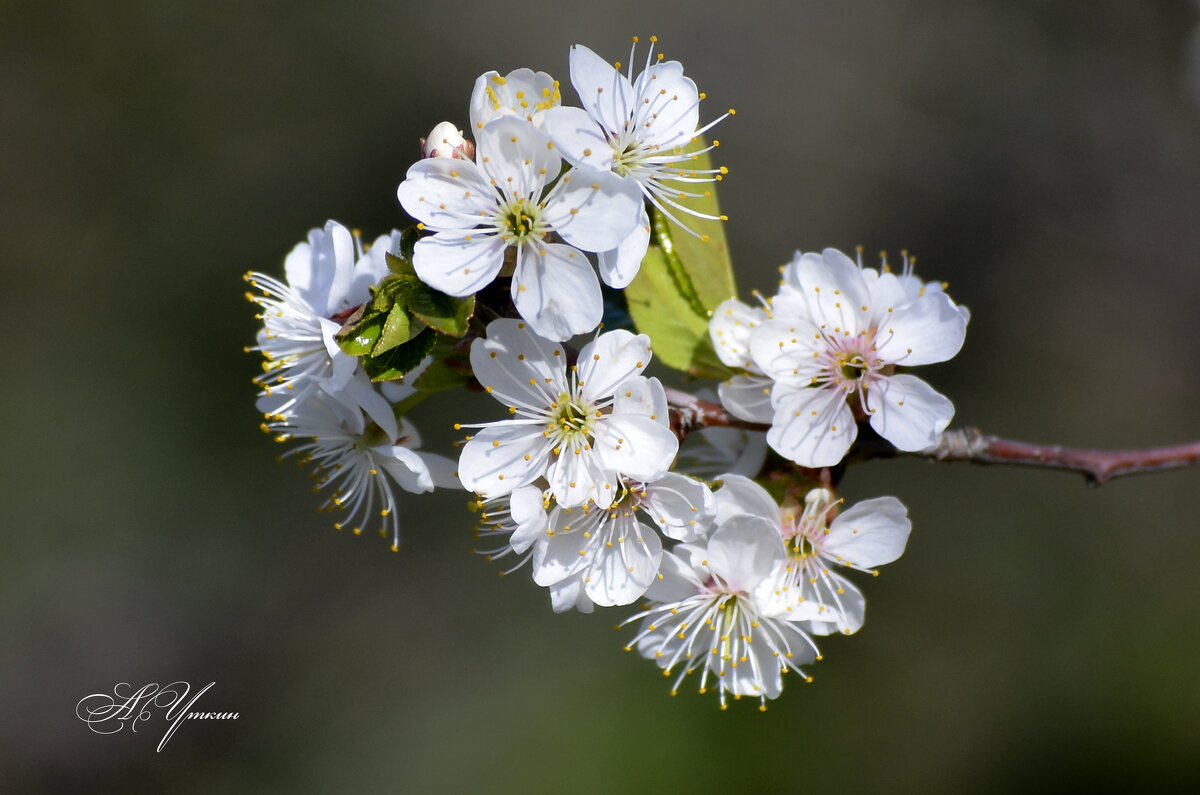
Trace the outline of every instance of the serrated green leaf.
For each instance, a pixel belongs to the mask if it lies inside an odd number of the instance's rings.
[[[432,328],[426,328],[410,340],[389,350],[381,355],[364,357],[360,360],[364,370],[374,382],[393,380],[399,378],[416,367],[432,349],[436,341],[437,335]]]
[[[402,304],[397,303],[393,305],[387,316],[380,335],[377,342],[371,351],[371,356],[378,356],[399,345],[406,343],[426,327],[425,323],[418,318],[411,317],[408,312]]]
[[[651,245],[648,250],[638,274],[625,292],[626,303],[637,330],[650,336],[655,358],[668,366],[693,376],[725,380],[733,372],[723,365],[713,349],[708,330],[708,313],[698,307],[681,291],[677,278],[678,263],[673,268],[670,259],[660,247]]]
[[[417,277],[410,257],[398,256],[389,252],[384,255],[391,274],[405,276]]]
[[[474,295],[461,298],[449,296],[423,284],[419,284],[406,295],[406,303],[408,310],[427,325],[444,334],[455,337],[461,337],[466,333],[469,321],[474,311]]]

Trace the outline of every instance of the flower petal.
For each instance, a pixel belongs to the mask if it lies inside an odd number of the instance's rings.
[[[515,319],[500,318],[487,325],[487,338],[478,338],[472,343],[470,355],[472,370],[479,383],[500,402],[533,414],[548,412],[549,406],[569,389],[565,380],[566,356],[561,345],[549,341],[533,333],[528,324]]]
[[[809,388],[787,393],[781,397],[777,386],[775,418],[767,436],[768,444],[778,452],[803,467],[811,468],[833,466],[840,462],[857,436],[857,427],[853,415],[841,391],[836,388]]]
[[[618,517],[609,521],[594,547],[596,551],[584,573],[584,587],[589,598],[599,606],[613,606],[631,604],[645,594],[647,589],[656,578],[663,553],[661,541],[655,531],[632,518]]]
[[[878,352],[885,361],[906,366],[912,366],[946,361],[954,357],[963,345],[968,317],[945,293],[935,292],[916,299],[902,306],[897,307],[886,325],[880,328]]]
[[[481,130],[488,121],[501,115],[514,115],[534,124],[538,123],[546,109],[559,103],[560,97],[556,82],[548,73],[535,72],[527,68],[519,68],[502,77],[495,71],[486,72],[476,80],[470,100],[470,117],[473,130]]]
[[[595,273],[582,253],[573,247],[561,244],[527,245],[521,247],[511,289],[513,301],[518,311],[536,333],[551,340],[562,340],[593,330],[599,323],[603,314],[603,300]]]
[[[897,560],[904,551],[912,526],[905,507],[897,498],[888,496],[865,500],[856,504],[836,517],[829,527],[829,531],[820,542],[821,551],[835,557],[839,563],[857,568],[869,569]]]
[[[571,107],[555,107],[544,114],[542,127],[554,142],[562,157],[575,166],[583,165],[608,172],[613,168],[615,152],[603,130],[583,109]]]
[[[509,421],[482,429],[464,445],[459,462],[459,477],[464,487],[486,499],[509,493],[515,488],[529,484],[544,473],[549,453],[549,441],[543,436],[541,423],[516,423]]]
[[[450,158],[430,158],[417,161],[411,166],[397,190],[398,198],[406,213],[435,230],[448,229],[472,229],[498,212],[498,194],[474,162]]]
[[[503,116],[493,120],[477,132],[477,159],[484,174],[507,195],[537,198],[545,185],[559,173],[561,160],[547,135],[521,118],[513,116]]]
[[[766,490],[748,477],[728,473],[717,477],[723,484],[714,493],[717,509],[716,521],[719,526],[725,524],[727,520],[734,516],[746,514],[764,519],[777,525],[780,520],[780,507]]]
[[[633,233],[645,214],[641,191],[635,181],[625,179],[611,172],[582,167],[564,175],[547,197],[543,216],[566,243],[591,252],[607,251],[618,247]]]
[[[500,236],[491,233],[471,232],[443,232],[420,240],[415,245],[413,263],[416,272],[421,281],[438,290],[452,296],[464,296],[473,294],[493,281],[503,265],[506,243]]]
[[[600,335],[581,350],[578,359],[578,375],[583,397],[593,403],[615,394],[620,386],[633,376],[639,375],[651,360],[650,339],[646,334],[634,334],[622,328]]]
[[[656,480],[666,473],[678,451],[678,440],[672,431],[647,416],[629,415],[612,415],[597,424],[594,439],[594,449],[603,466],[607,469],[644,482]]]
[[[616,249],[600,252],[597,257],[600,274],[606,284],[616,289],[622,289],[628,286],[636,276],[648,249],[651,230],[648,217],[643,205],[641,217],[631,233]]]
[[[767,314],[765,310],[745,304],[736,299],[726,299],[715,309],[709,324],[709,330],[714,349],[721,361],[728,366],[746,369],[757,369],[750,351],[750,340],[752,331],[767,321]]]
[[[669,472],[661,478],[644,486],[638,507],[650,515],[661,532],[670,538],[685,541],[693,540],[708,530],[716,516],[716,500],[708,486],[701,482],[676,473]]]
[[[722,405],[738,418],[752,422],[771,423],[775,414],[772,402],[772,390],[774,382],[768,376],[754,375],[736,375],[726,381],[718,385],[718,392]]]
[[[634,103],[633,90],[627,78],[606,61],[584,45],[577,44],[572,46],[569,57],[571,81],[585,110],[609,132],[622,133]]]
[[[711,573],[725,583],[729,590],[750,592],[772,573],[775,568],[785,557],[785,549],[777,524],[753,515],[744,514],[731,517],[717,528],[709,539],[707,557],[708,567]]]
[[[936,391],[921,379],[905,373],[884,378],[872,383],[867,393],[872,428],[900,450],[919,451],[934,445],[953,417],[954,407],[951,401]]]
[[[805,298],[812,321],[828,334],[848,332],[852,336],[865,329],[869,311],[870,294],[865,281],[856,264],[840,251],[828,247],[819,256],[812,253],[804,254],[787,266],[784,273],[785,282],[799,291]]]

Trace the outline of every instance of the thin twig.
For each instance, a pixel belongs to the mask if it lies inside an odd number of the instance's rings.
[[[1113,478],[1192,465],[1200,463],[1200,441],[1145,449],[1108,451],[1026,443],[985,434],[972,426],[945,432],[935,447],[921,452],[901,452],[874,434],[863,433],[850,453],[872,458],[908,456],[918,456],[937,461],[966,461],[979,464],[1010,465],[1068,470],[1082,474],[1090,485],[1101,485]],[[766,431],[770,426],[745,421],[730,415],[721,405],[672,389],[666,389],[672,429],[681,440],[689,433],[707,427],[732,427]]]

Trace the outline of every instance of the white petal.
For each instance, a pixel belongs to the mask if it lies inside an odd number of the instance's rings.
[[[697,594],[702,588],[702,583],[696,575],[696,571],[680,553],[692,548],[691,545],[680,545],[670,552],[664,552],[660,561],[659,570],[660,577],[651,583],[646,592],[647,598],[666,603],[677,602]]]
[[[387,471],[404,490],[414,493],[433,491],[435,485],[427,464],[415,451],[399,445],[386,445],[372,449],[372,459],[382,468]]]
[[[545,474],[555,499],[560,506],[571,507],[584,505],[590,500],[595,500],[598,504],[607,506],[611,501],[611,496],[602,495],[602,490],[607,495],[611,495],[611,489],[603,489],[606,483],[611,484],[617,478],[602,467],[597,455],[592,450],[562,447],[556,460],[551,463]]]
[[[888,496],[870,499],[858,503],[836,517],[830,526],[828,534],[819,540],[821,550],[845,565],[868,569],[895,561],[903,552],[911,530],[906,508],[897,498]]]
[[[585,251],[598,252],[616,248],[634,232],[645,212],[641,191],[636,182],[621,177],[611,172],[584,167],[572,171],[561,178],[547,198],[543,216],[564,241]]]
[[[641,376],[634,376],[627,379],[616,388],[611,412],[611,416],[626,415],[637,415],[646,416],[663,426],[669,428],[669,409],[664,389],[658,379]]]
[[[585,110],[608,131],[620,133],[628,119],[634,102],[632,87],[626,77],[584,45],[577,44],[572,46],[569,58],[571,80]]]
[[[552,600],[552,607],[555,612],[563,612],[573,609],[585,614],[593,613],[594,605],[587,595],[582,586],[581,578],[577,576],[559,582],[549,587]]]
[[[549,526],[541,489],[531,486],[526,486],[514,490],[510,496],[509,505],[510,516],[516,527],[509,539],[509,544],[516,553],[523,554],[536,540],[546,537],[546,531]]]
[[[501,115],[515,115],[537,125],[545,109],[559,101],[559,94],[553,77],[543,72],[534,72],[527,68],[520,68],[501,78],[496,71],[490,71],[477,78],[470,100],[470,118],[473,129],[478,131],[490,120]]]
[[[716,518],[716,500],[708,486],[701,482],[676,473],[668,473],[662,477],[644,487],[644,495],[637,506],[652,516],[656,526],[664,535],[677,540],[689,541],[706,532]]]
[[[810,597],[805,604],[815,605],[819,604],[825,608],[820,617],[810,621],[807,628],[815,635],[827,635],[835,633],[852,634],[858,631],[864,623],[865,607],[865,598],[860,589],[844,577],[830,571],[829,582],[818,580],[820,587],[810,592]]]
[[[486,498],[503,495],[518,487],[526,485],[542,475],[547,465],[549,441],[542,435],[542,425],[505,422],[481,430],[466,443],[460,456],[459,476],[464,487]]]
[[[749,369],[755,368],[750,349],[750,339],[752,330],[766,322],[767,316],[765,310],[747,305],[736,299],[731,298],[724,301],[715,309],[709,324],[709,330],[714,349],[721,361],[728,366]]]
[[[558,107],[549,110],[544,114],[542,128],[551,137],[562,157],[575,166],[584,165],[604,171],[612,170],[615,152],[600,126],[583,109],[570,107]]]
[[[725,474],[718,477],[723,485],[714,492],[717,508],[716,523],[720,526],[733,516],[746,514],[764,519],[777,525],[780,520],[780,508],[768,492],[750,478],[734,474]]]
[[[634,334],[622,328],[600,335],[581,350],[578,359],[578,376],[584,398],[590,402],[594,403],[605,397],[614,395],[622,384],[631,377],[639,375],[651,360],[650,339],[646,334]]]
[[[829,333],[840,333],[847,331],[853,335],[864,329],[869,312],[869,291],[860,271],[854,262],[837,249],[825,249],[820,257],[810,253],[803,255],[785,270],[785,277],[794,276],[794,283],[788,280],[805,298],[813,322]]]
[[[745,514],[732,517],[718,527],[709,539],[707,557],[709,570],[732,590],[750,592],[772,573],[775,568],[785,557],[784,545],[778,529],[778,524],[756,516]]]
[[[437,290],[453,296],[471,295],[491,283],[503,265],[506,243],[499,235],[474,232],[443,232],[417,241],[414,251],[414,268],[420,280]]]
[[[498,210],[498,194],[474,163],[452,158],[431,158],[418,161],[409,168],[405,179],[397,188],[397,196],[402,206],[409,215],[434,229],[470,229],[495,216]]]
[[[810,468],[834,466],[841,461],[857,436],[857,427],[852,412],[840,390],[833,388],[810,388],[788,393],[777,401],[775,418],[767,436],[768,444],[778,452],[801,466]]]
[[[462,489],[462,485],[458,477],[458,464],[454,461],[443,456],[422,451],[415,451],[422,461],[429,472],[433,485],[438,488]]]
[[[390,273],[386,258],[386,253],[399,254],[400,234],[395,231],[390,235],[379,236],[354,266],[353,279],[343,303],[348,307],[358,305],[370,299],[369,287],[377,284]]]
[[[919,378],[904,373],[880,379],[871,384],[867,392],[872,428],[900,450],[919,451],[934,445],[953,417],[954,407],[951,401],[943,396]]]
[[[644,482],[656,480],[666,473],[678,450],[678,439],[670,430],[646,416],[628,415],[612,415],[597,424],[594,439],[594,450],[605,468]]]
[[[630,604],[642,596],[656,577],[663,552],[660,540],[654,530],[643,525],[630,515],[619,515],[605,523],[603,531],[588,543],[583,559],[587,561],[582,573],[584,586],[589,597],[596,605],[609,606]]]
[[[518,311],[536,333],[551,340],[562,340],[591,331],[599,324],[603,314],[603,300],[595,273],[582,253],[572,247],[561,244],[526,245],[521,246],[511,288],[513,301]]]
[[[735,375],[730,379],[718,385],[718,393],[723,406],[738,418],[752,422],[771,423],[775,414],[772,402],[772,394],[773,380],[767,376],[749,375]]]
[[[490,121],[477,135],[477,160],[483,173],[509,195],[537,198],[545,185],[559,173],[561,160],[547,135],[521,118],[513,116],[504,116]]]
[[[803,318],[789,318],[788,320],[776,319],[768,320],[755,328],[749,339],[750,353],[756,365],[767,375],[781,384],[796,388],[807,388],[813,378],[823,373],[821,355],[829,348],[821,329]]]
[[[880,327],[877,345],[880,356],[887,362],[911,366],[947,361],[955,356],[963,345],[968,317],[942,292],[929,294],[896,308],[886,325]]]
[[[633,89],[642,105],[637,115],[640,126],[637,136],[643,141],[668,151],[671,147],[686,145],[695,135],[699,120],[699,93],[694,82],[683,74],[683,66],[677,61],[656,62],[641,73],[634,81]]]
[[[631,233],[618,247],[598,254],[598,265],[601,276],[606,284],[617,289],[622,289],[628,286],[636,276],[647,251],[650,237],[650,224],[643,205],[641,217]]]
[[[566,356],[561,345],[549,341],[533,333],[528,324],[515,319],[500,318],[487,325],[487,339],[479,338],[472,343],[470,355],[473,373],[480,384],[502,403],[536,414],[549,411],[549,405],[569,390],[565,380]]]

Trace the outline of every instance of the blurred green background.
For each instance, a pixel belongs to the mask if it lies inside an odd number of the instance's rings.
[[[330,216],[374,236],[404,223],[394,192],[427,130],[445,118],[465,125],[468,95],[479,72],[529,66],[568,81],[567,48],[577,41],[624,62],[630,35],[655,33],[709,96],[705,118],[738,108],[717,130],[731,175],[720,189],[742,292],[770,287],[794,248],[908,249],[974,313],[963,354],[923,374],[958,405],[957,422],[1015,438],[1098,447],[1157,445],[1200,437],[1200,59],[1193,2],[744,2],[464,3],[6,3],[0,6],[0,300],[3,304],[4,545],[0,565],[0,781],[6,791],[815,792],[1113,791],[1182,788],[1200,778],[1200,469],[1184,469],[1088,488],[1073,474],[885,460],[849,472],[844,488],[851,499],[894,493],[908,505],[915,525],[906,555],[865,586],[871,606],[863,633],[827,640],[811,686],[794,679],[764,715],[746,701],[724,712],[688,688],[672,699],[655,666],[621,650],[620,613],[554,615],[525,572],[507,578],[472,552],[471,519],[459,494],[408,499],[402,555],[379,540],[335,533],[297,468],[277,465],[254,408],[253,308],[243,300],[243,271],[280,272],[285,252]],[[110,736],[93,734],[73,715],[77,700],[114,684],[216,682],[201,703],[241,714],[236,722],[185,725],[159,754],[160,723]],[[487,401],[428,409],[416,417],[432,447],[455,437],[449,423],[492,417]]]

